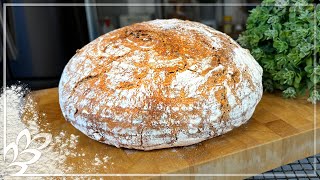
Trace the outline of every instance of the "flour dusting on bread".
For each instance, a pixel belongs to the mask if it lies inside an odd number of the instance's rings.
[[[243,49],[227,35],[199,23],[172,19],[170,20],[156,20],[144,22],[121,28],[101,36],[78,51],[72,58],[64,69],[59,86],[60,105],[65,118],[81,131],[93,139],[113,146],[146,150],[189,145],[223,134],[247,122],[252,115],[254,110],[262,95],[262,69],[247,50]]]

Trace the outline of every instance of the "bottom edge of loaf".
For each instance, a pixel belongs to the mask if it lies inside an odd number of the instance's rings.
[[[172,143],[167,143],[156,145],[147,146],[145,145],[132,145],[122,144],[118,142],[117,141],[113,142],[109,139],[104,140],[100,140],[94,137],[94,135],[90,134],[86,131],[86,127],[80,125],[74,122],[67,119],[73,126],[91,139],[92,139],[101,143],[117,147],[118,148],[122,148],[140,150],[147,151],[161,149],[176,147],[180,147],[189,146],[199,143],[208,139],[222,135],[230,131],[226,131],[222,134],[216,135],[218,134],[214,134],[204,137],[191,138],[181,139]]]

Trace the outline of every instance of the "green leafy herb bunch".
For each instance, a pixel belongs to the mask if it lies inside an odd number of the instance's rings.
[[[294,98],[301,95],[308,95],[308,101],[315,103],[320,100],[320,67],[319,63],[320,45],[320,5],[316,5],[306,0],[264,0],[261,5],[252,10],[247,20],[246,29],[239,37],[238,42],[244,47],[249,49],[255,58],[264,69],[263,78],[264,89],[271,92],[276,89],[281,90],[284,97],[289,98]]]

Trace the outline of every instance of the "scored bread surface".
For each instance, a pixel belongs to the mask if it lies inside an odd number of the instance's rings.
[[[65,118],[74,126],[92,139],[118,147],[122,147],[146,150],[189,145],[223,134],[245,123],[249,120],[262,96],[262,69],[251,55],[248,50],[242,48],[227,35],[202,24],[194,22],[172,19],[170,20],[155,20],[136,24],[118,29],[101,36],[79,50],[72,58],[64,69],[59,85],[59,99],[62,112]]]

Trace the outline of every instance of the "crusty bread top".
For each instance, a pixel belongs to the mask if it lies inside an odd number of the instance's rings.
[[[245,115],[245,110],[254,107],[261,96],[261,83],[262,69],[253,58],[248,51],[240,47],[236,42],[226,35],[199,23],[173,19],[171,20],[157,20],[135,24],[121,28],[101,36],[78,51],[70,61],[64,70],[59,86],[60,104],[68,120],[86,123],[91,120],[93,125],[98,124],[103,124],[103,130],[117,134],[125,134],[132,135],[141,134],[144,129],[157,129],[164,133],[173,134],[177,136],[181,128],[190,134],[196,134],[208,123],[218,135],[226,131],[221,128],[221,122],[228,121],[233,126],[237,126],[242,123],[238,118]]]

